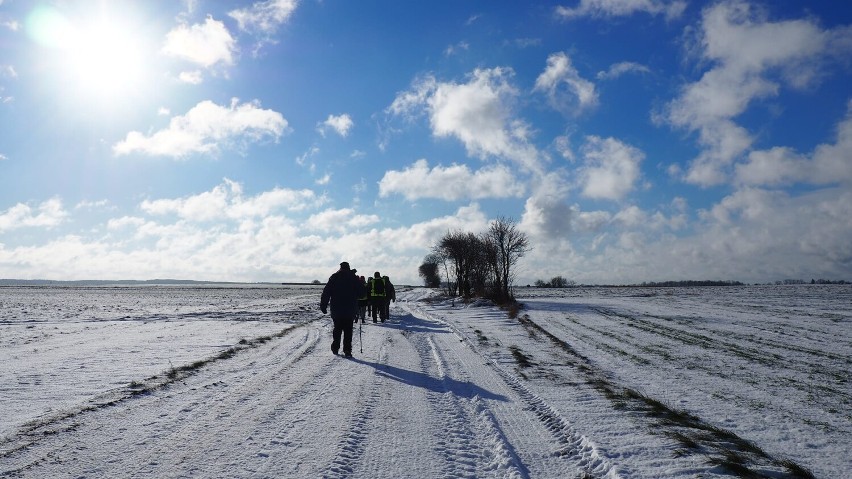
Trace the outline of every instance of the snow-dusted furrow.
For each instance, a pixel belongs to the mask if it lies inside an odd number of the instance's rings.
[[[847,410],[852,403],[852,392],[844,385],[850,377],[848,359],[835,354],[799,354],[801,350],[785,351],[756,336],[747,338],[744,334],[733,334],[696,327],[688,331],[666,324],[660,324],[659,317],[645,317],[596,307],[598,313],[651,336],[642,340],[639,344],[654,344],[664,342],[679,342],[691,348],[697,348],[715,354],[722,352],[730,359],[723,362],[693,360],[694,355],[678,358],[678,351],[673,346],[658,352],[664,360],[659,367],[677,368],[687,364],[690,372],[703,371],[725,383],[750,384],[755,371],[764,371],[761,375],[763,385],[769,384],[773,390],[783,391],[785,397],[794,396],[809,396],[812,403],[829,413],[840,407]],[[798,413],[782,402],[776,407],[792,418]],[[726,394],[733,397],[742,397],[740,404],[749,404],[749,399],[739,391],[733,390]],[[732,368],[729,361],[746,361],[754,364],[746,368]],[[846,429],[845,425],[826,423],[826,427]],[[776,375],[776,371],[786,371],[784,375]],[[759,409],[765,408],[762,403],[754,406]],[[663,337],[663,341],[654,337]]]
[[[272,434],[268,428],[259,428],[258,424],[274,424],[282,409],[277,404],[264,401],[271,390],[279,391],[282,403],[302,393],[313,384],[321,383],[330,368],[325,364],[309,376],[291,376],[288,370],[295,367],[302,367],[300,361],[313,352],[319,343],[321,330],[310,328],[299,338],[293,338],[282,351],[271,350],[263,357],[246,364],[240,361],[216,375],[204,374],[213,385],[221,385],[211,393],[194,388],[178,390],[162,399],[174,414],[175,404],[185,403],[173,417],[161,416],[165,420],[154,423],[157,429],[145,443],[138,446],[136,454],[149,458],[135,474],[140,477],[153,477],[164,471],[183,471],[190,464],[210,475],[233,460],[228,453],[217,452],[223,437],[215,432],[223,427],[227,429],[229,438],[241,438],[243,447],[254,448],[262,458],[262,436]],[[179,453],[174,453],[175,444],[184,444]],[[186,404],[184,397],[193,398]],[[287,386],[280,390],[277,386]]]
[[[280,391],[283,395],[299,393],[304,388],[297,383],[299,378],[315,380],[316,375],[288,377],[281,372],[291,368],[317,346],[321,331],[316,328],[300,328],[278,341],[239,353],[232,359],[217,362],[201,369],[197,373],[165,387],[110,403],[103,403],[98,407],[69,416],[59,422],[46,424],[15,440],[28,442],[3,457],[3,474],[19,474],[29,477],[99,476],[148,477],[169,473],[214,472],[217,467],[216,450],[221,446],[222,438],[244,435],[233,431],[250,429],[270,413],[257,393],[274,384],[289,384],[296,387]],[[224,428],[229,431],[229,435],[218,434]]]
[[[570,424],[562,415],[524,385],[514,374],[507,371],[498,363],[477,351],[477,346],[471,341],[447,318],[441,319],[410,303],[404,306],[413,314],[445,325],[452,330],[455,336],[479,355],[483,362],[500,377],[507,387],[513,391],[527,407],[525,409],[532,412],[538,421],[551,435],[554,442],[553,454],[570,464],[578,476],[584,474],[599,477],[617,478],[621,476],[615,466],[599,452],[593,441],[576,432]],[[519,474],[522,469],[518,467]]]

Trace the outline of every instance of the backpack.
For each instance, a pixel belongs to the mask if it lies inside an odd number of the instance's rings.
[[[373,282],[372,291],[372,296],[385,296],[385,284],[383,280],[379,278],[374,278]]]

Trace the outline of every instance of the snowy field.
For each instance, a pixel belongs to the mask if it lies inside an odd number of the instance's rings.
[[[847,477],[852,467],[852,286],[785,286],[781,287],[516,289],[523,307],[516,315],[481,302],[466,304],[440,299],[432,290],[401,288],[389,322],[363,325],[360,341],[356,326],[355,359],[349,360],[330,354],[330,319],[318,312],[319,287],[0,287],[0,477],[337,477],[370,478],[437,477],[598,478]]]

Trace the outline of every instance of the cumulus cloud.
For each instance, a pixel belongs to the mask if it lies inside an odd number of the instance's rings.
[[[356,214],[355,210],[351,208],[345,208],[341,209],[330,209],[310,216],[307,221],[306,224],[309,229],[327,232],[344,232],[369,226],[378,223],[381,219],[376,215],[368,215]]]
[[[241,30],[256,31],[268,34],[274,33],[280,25],[286,22],[292,15],[295,11],[298,5],[298,0],[270,0],[266,1],[258,2],[253,3],[251,7],[232,10],[228,14],[232,19],[236,20]]]
[[[319,124],[317,128],[320,133],[324,135],[327,130],[331,130],[343,137],[347,137],[354,124],[354,122],[348,114],[342,114],[337,116],[333,115],[329,115],[327,119]]]
[[[572,223],[576,216],[577,209],[567,204],[565,200],[570,190],[570,185],[560,172],[554,171],[541,176],[535,179],[531,189],[533,193],[526,201],[523,215],[519,224],[520,229],[528,233],[536,244],[556,245],[570,246],[570,236],[573,230]]]
[[[505,158],[513,161],[530,171],[540,171],[539,153],[529,140],[529,127],[521,120],[513,116],[511,107],[519,92],[509,83],[514,71],[507,68],[476,69],[469,75],[467,83],[439,82],[433,77],[418,78],[411,90],[399,94],[388,109],[389,113],[411,120],[422,114],[428,115],[433,134],[437,137],[454,137],[464,144],[469,155],[485,159],[491,157]]]
[[[591,82],[581,77],[568,56],[562,52],[550,54],[547,60],[547,66],[537,79],[535,84],[534,91],[540,91],[545,93],[551,106],[562,113],[578,113],[585,109],[591,108],[597,104],[598,98],[595,85]]]
[[[704,186],[708,186],[725,182],[730,176],[731,165],[752,147],[753,141],[751,134],[734,121],[754,100],[776,96],[783,83],[796,89],[802,87],[818,78],[819,65],[828,57],[836,53],[835,48],[848,48],[848,43],[839,39],[850,38],[849,28],[830,31],[822,30],[812,19],[771,22],[765,12],[742,1],[732,0],[712,5],[704,10],[698,42],[702,60],[713,66],[699,81],[686,85],[679,96],[669,103],[664,114],[664,120],[675,127],[697,132],[703,151],[691,164],[686,173],[686,180]]]
[[[794,196],[783,192],[754,188],[744,188],[734,192],[705,210],[699,210],[695,220],[681,197],[673,199],[666,211],[647,211],[631,205],[608,217],[600,212],[596,229],[581,230],[576,219],[583,213],[578,207],[561,204],[562,213],[553,218],[561,221],[571,238],[568,242],[555,231],[534,232],[550,236],[536,236],[536,247],[524,262],[526,268],[535,271],[538,278],[551,274],[562,274],[582,282],[627,284],[648,281],[701,279],[734,280],[751,282],[790,278],[816,278],[847,279],[852,273],[852,244],[847,239],[852,236],[852,192],[841,186]],[[544,208],[534,209],[528,207],[527,211],[537,213],[553,211]],[[558,256],[560,261],[556,272],[552,258]],[[547,221],[542,220],[537,223],[546,229]],[[567,226],[565,217],[573,218]]]
[[[610,80],[615,79],[625,74],[632,73],[638,73],[643,74],[650,73],[650,69],[646,66],[635,62],[620,62],[610,66],[609,70],[597,72],[596,77],[601,80]]]
[[[226,178],[223,183],[206,192],[181,198],[169,199],[145,200],[140,205],[141,210],[152,215],[165,215],[172,214],[189,221],[200,222],[219,220],[237,220],[264,217],[280,210],[299,211],[320,205],[327,200],[323,197],[318,197],[311,189],[296,190],[277,188],[249,197],[244,196],[242,184]]]
[[[193,221],[195,217],[211,218],[210,213],[198,213],[191,197],[172,202],[154,200],[147,203],[140,216],[121,216],[107,221],[107,236],[68,235],[43,243],[11,248],[0,243],[0,268],[15,277],[28,278],[35,272],[42,278],[59,279],[97,278],[106,279],[138,279],[170,277],[227,281],[307,281],[324,278],[333,272],[340,261],[347,260],[355,267],[371,271],[380,264],[382,273],[390,275],[397,284],[417,284],[416,272],[426,248],[449,230],[466,229],[480,231],[487,227],[487,218],[476,204],[459,207],[454,213],[429,219],[425,222],[397,228],[378,228],[379,217],[359,213],[350,208],[315,211],[322,205],[307,195],[296,195],[295,203],[300,203],[311,216],[307,219],[297,218],[288,208],[288,201],[274,200],[275,205],[264,215],[257,205],[281,194],[277,189],[249,196],[242,193],[239,185],[226,181],[216,194],[225,197],[226,221]],[[231,214],[234,207],[246,207],[257,214]],[[376,243],[384,246],[379,251],[374,250]]]
[[[236,42],[224,24],[208,16],[204,23],[191,25],[181,24],[170,31],[166,36],[165,44],[162,49],[163,53],[186,60],[204,67],[209,68],[217,64],[233,65],[234,61],[234,55],[236,51]]]
[[[64,208],[61,200],[57,198],[53,198],[43,202],[36,208],[23,203],[19,203],[0,214],[0,233],[22,228],[28,227],[51,228],[60,224],[68,216],[68,212]]]
[[[585,16],[600,17],[628,16],[638,12],[643,12],[655,15],[664,15],[668,19],[673,19],[681,16],[687,6],[687,2],[679,0],[580,0],[579,4],[573,8],[562,6],[556,6],[556,13],[557,17],[567,20]]]
[[[837,126],[835,143],[818,145],[810,155],[801,154],[788,147],[777,147],[766,150],[750,152],[746,162],[736,165],[735,175],[737,183],[756,186],[774,186],[804,183],[819,185],[852,183],[852,164],[849,160],[852,156],[852,100],[848,104],[846,118]]]
[[[262,109],[258,102],[241,103],[234,98],[229,106],[221,106],[209,101],[203,101],[191,109],[186,115],[174,117],[170,120],[168,128],[156,132],[148,136],[135,130],[127,134],[126,138],[113,146],[114,155],[123,155],[138,152],[154,156],[167,156],[175,158],[182,158],[192,154],[206,154],[215,153],[223,146],[239,146],[243,143],[261,141],[265,139],[278,140],[288,129],[288,123],[281,114],[272,110]]]
[[[436,166],[430,169],[427,160],[421,159],[402,171],[387,171],[379,183],[379,193],[382,198],[395,194],[400,194],[410,201],[425,198],[435,198],[447,201],[454,201],[462,199],[504,198],[521,196],[525,189],[509,168],[499,165],[484,168],[474,172],[469,169],[467,165]]]
[[[640,164],[645,155],[638,149],[613,138],[602,138],[594,136],[589,136],[581,150],[584,166],[580,168],[579,175],[583,184],[581,193],[588,198],[619,200],[632,190],[640,176]]]
[[[178,78],[181,82],[189,84],[196,85],[203,83],[204,78],[202,72],[199,70],[194,70],[192,71],[186,71],[179,74]]]

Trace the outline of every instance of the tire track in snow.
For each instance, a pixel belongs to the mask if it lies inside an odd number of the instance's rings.
[[[351,477],[364,456],[368,436],[370,432],[370,426],[374,419],[377,406],[381,403],[381,389],[376,387],[376,375],[371,375],[372,379],[368,384],[362,385],[361,392],[368,390],[368,394],[358,394],[358,405],[345,428],[346,432],[340,440],[337,448],[339,452],[327,467],[322,477],[329,479],[343,479]],[[387,361],[387,352],[383,344],[379,353],[378,362],[384,365]]]
[[[514,374],[508,372],[494,360],[481,353],[478,347],[463,334],[455,325],[436,316],[413,304],[405,302],[403,307],[414,316],[438,322],[450,328],[456,336],[478,355],[504,382],[514,392],[528,405],[530,410],[544,427],[549,431],[556,444],[553,453],[567,461],[582,474],[613,479],[622,477],[617,467],[601,454],[594,442],[583,435],[575,431],[567,419],[524,385]]]
[[[513,478],[528,478],[528,472],[501,430],[497,421],[485,402],[477,394],[467,400],[454,389],[453,383],[458,381],[449,377],[448,372],[450,368],[447,360],[435,343],[431,334],[424,339],[419,338],[416,345],[425,369],[431,365],[435,368],[442,387],[443,393],[432,401],[433,405],[449,414],[453,426],[450,431],[456,431],[456,435],[451,435],[451,441],[441,441],[438,445],[444,444],[443,452],[448,460],[448,465],[454,464],[461,457],[461,464],[468,465],[466,459],[480,459],[471,464],[471,475],[461,477],[480,477],[483,468],[488,474],[500,473],[500,477]],[[491,448],[481,448],[476,457],[472,454],[470,444],[474,442],[480,444],[489,444]],[[446,477],[459,477],[456,468],[447,471]]]

